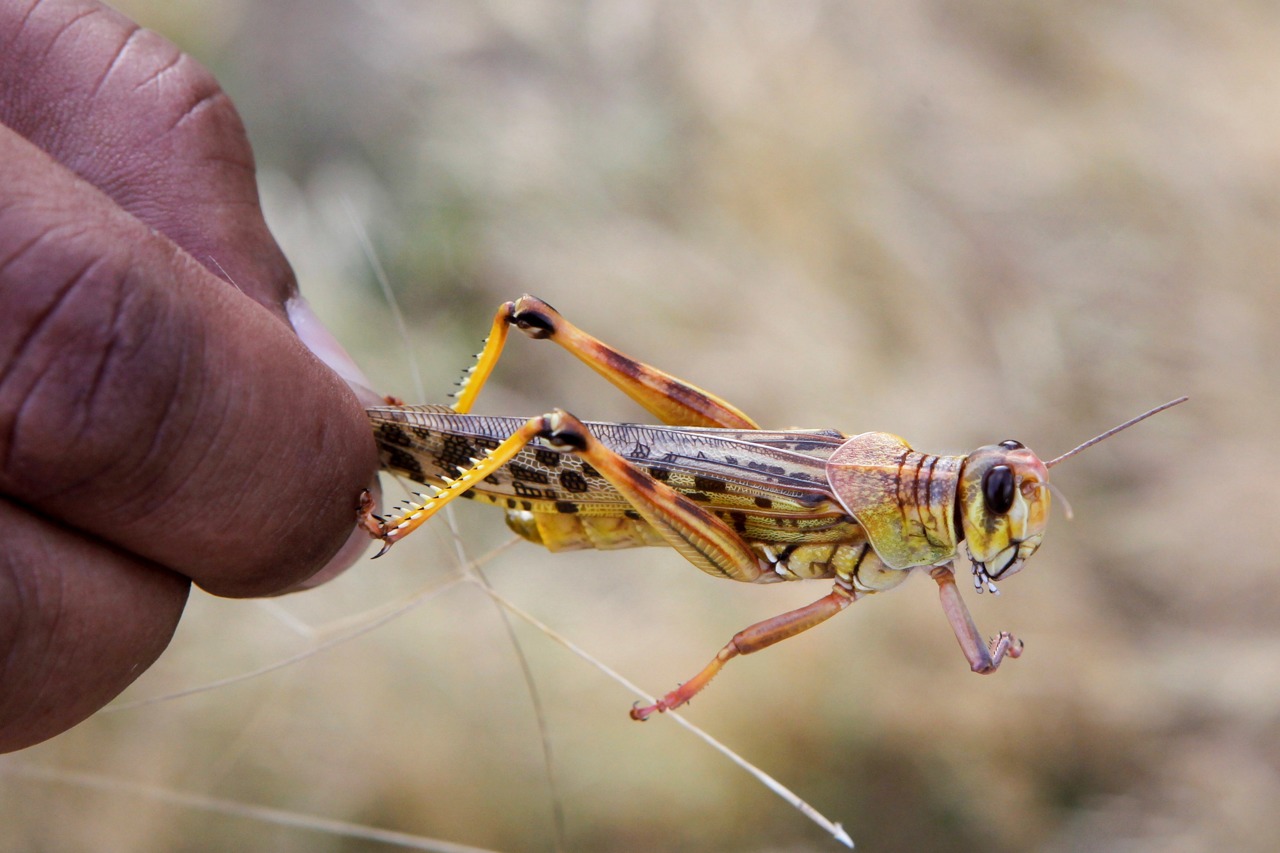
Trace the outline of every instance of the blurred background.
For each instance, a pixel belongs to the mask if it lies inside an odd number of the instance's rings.
[[[1267,851],[1280,848],[1280,526],[1274,498],[1280,477],[1280,6],[1264,0],[1220,2],[576,2],[124,0],[116,6],[210,66],[241,110],[255,145],[269,219],[314,306],[385,394],[442,403],[504,300],[532,291],[600,338],[725,396],[767,425],[893,431],[922,451],[959,453],[1012,436],[1048,457],[1184,392],[1191,401],[1053,470],[1076,518],[1055,511],[1043,549],[998,598],[966,594],[982,632],[1016,631],[1027,652],[988,679],[969,673],[927,579],[919,576],[810,633],[730,666],[686,715],[846,827],[862,850]],[[500,610],[458,567],[510,540],[499,514],[469,504],[458,509],[459,544],[442,522],[321,590],[264,603],[195,596],[172,648],[120,701],[144,700],[302,657],[265,675],[194,695],[99,715],[61,737],[3,761],[46,777],[0,776],[2,850],[382,850],[315,821],[303,828],[208,812],[195,798],[211,798],[500,850],[555,850],[557,808],[569,850],[838,850],[818,828],[666,718],[636,725],[625,714],[635,697],[525,623],[513,628],[539,694],[552,759],[545,760],[535,709]],[[825,584],[752,587],[706,577],[668,550],[550,555],[522,542],[484,563],[496,590],[655,694],[689,677],[739,628],[825,594]],[[561,405],[588,419],[644,420],[644,414],[560,350],[515,336],[478,409],[527,416]],[[366,233],[409,322],[402,339],[360,243]],[[435,596],[348,642],[335,642],[434,584]]]

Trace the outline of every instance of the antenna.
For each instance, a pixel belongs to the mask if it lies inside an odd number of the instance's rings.
[[[1187,401],[1188,396],[1182,396],[1152,409],[1094,437],[1045,464],[1049,468],[1118,433],[1154,415]]]

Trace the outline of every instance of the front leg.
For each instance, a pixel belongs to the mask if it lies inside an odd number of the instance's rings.
[[[1010,633],[1002,631],[988,643],[984,642],[957,587],[952,566],[949,564],[932,568],[930,575],[939,584],[940,599],[945,613],[965,656],[974,672],[981,674],[993,673],[1005,657],[1016,658],[1022,654],[1023,644]]]

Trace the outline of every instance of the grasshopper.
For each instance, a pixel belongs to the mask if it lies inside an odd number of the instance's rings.
[[[938,585],[942,608],[973,672],[993,673],[1005,658],[1019,658],[1024,645],[1006,630],[984,643],[956,586],[954,562],[964,548],[978,593],[1020,570],[1042,543],[1050,504],[1047,469],[1114,433],[1186,399],[1172,400],[1045,463],[1019,441],[1006,440],[958,457],[920,453],[896,435],[872,431],[851,437],[834,430],[764,430],[740,410],[694,385],[631,358],[575,327],[548,304],[528,295],[500,306],[477,362],[465,375],[452,407],[391,405],[367,409],[384,468],[432,488],[388,518],[376,516],[368,493],[361,498],[360,524],[384,544],[379,556],[458,496],[500,506],[515,533],[552,551],[668,545],[705,573],[741,582],[764,583],[812,579],[834,580],[832,592],[805,606],[760,622],[736,634],[703,670],[653,704],[631,709],[636,720],[685,705],[731,660],[807,631],[862,598],[897,587],[914,570],[925,570]],[[534,338],[556,341],[668,426],[584,422],[560,409],[529,419],[470,415],[476,396],[497,363],[512,325]]]

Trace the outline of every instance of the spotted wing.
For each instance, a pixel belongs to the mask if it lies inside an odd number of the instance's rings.
[[[605,423],[586,424],[597,438],[646,472],[713,509],[744,511],[758,516],[787,517],[837,516],[844,514],[825,482],[825,462],[845,438],[834,430],[753,431]],[[447,407],[419,406],[369,408],[383,466],[420,483],[439,483],[472,464],[471,460],[515,432],[526,419],[457,414]],[[584,514],[615,515],[626,511],[628,504],[593,468],[577,458],[536,441],[474,490],[491,503],[536,512],[555,512],[557,502],[571,501]]]

